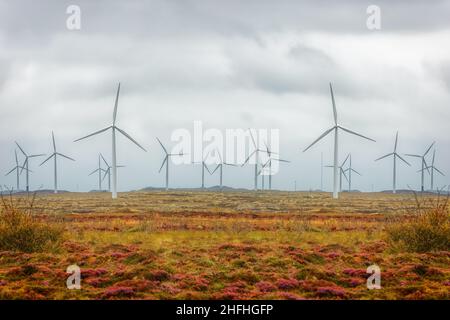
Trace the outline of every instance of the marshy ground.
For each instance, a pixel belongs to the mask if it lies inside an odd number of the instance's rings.
[[[274,192],[154,192],[123,193],[114,202],[107,193],[69,193],[57,195],[37,195],[34,212],[39,221],[64,227],[63,239],[60,244],[43,252],[25,253],[13,251],[0,251],[0,299],[273,299],[450,299],[450,254],[449,250],[420,253],[409,252],[390,246],[385,230],[390,224],[410,219],[417,205],[413,195],[401,195],[357,193],[342,194],[340,200],[333,200],[328,193]],[[66,289],[66,268],[74,263],[81,268],[81,290]],[[381,268],[381,290],[367,290],[367,267],[374,264]]]

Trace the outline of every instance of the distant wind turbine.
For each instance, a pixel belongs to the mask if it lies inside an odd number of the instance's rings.
[[[436,171],[443,176],[445,176],[445,174],[441,172],[438,168],[436,168],[434,164],[435,162],[435,158],[436,150],[434,150],[433,153],[432,161],[431,166],[429,166],[425,169],[430,170],[431,170],[431,189],[429,190],[433,191],[434,189],[434,171]],[[420,169],[419,171],[421,171]]]
[[[24,169],[28,171],[28,170],[21,166],[20,167],[17,154],[17,150],[15,150],[15,160],[16,166],[7,173],[6,174],[5,176],[7,176],[13,172],[16,171],[16,185],[17,191],[20,191],[20,173],[19,169],[23,170]]]
[[[423,192],[425,191],[424,182],[424,176],[425,170],[427,170],[429,174],[429,171],[428,166],[425,159],[426,156],[434,145],[436,143],[434,142],[433,142],[426,151],[423,155],[411,154],[404,154],[407,156],[419,158],[421,159],[421,170],[418,172],[421,172],[421,191]]]
[[[102,180],[103,181],[108,175],[108,190],[110,193],[111,189],[111,171],[112,167],[109,164],[105,159],[101,153],[100,154],[100,155],[102,159],[106,166],[107,170],[104,170],[104,174]],[[122,168],[126,166],[121,165],[117,165],[117,168]]]
[[[342,185],[343,181],[342,176],[344,176],[348,183],[348,181],[349,181],[344,169],[344,167],[346,163],[349,158],[350,154],[347,155],[347,156],[340,166],[338,166],[339,172],[339,192],[342,192],[343,188]],[[334,166],[332,165],[328,165],[324,167],[330,168],[334,168]]]
[[[15,142],[18,147],[22,153],[25,157],[25,159],[23,164],[21,167],[21,173],[24,169],[26,172],[26,192],[29,192],[29,171],[30,173],[29,166],[29,159],[37,157],[45,156],[45,154],[40,154],[28,155],[23,149],[17,142]]]
[[[254,190],[257,191],[258,189],[258,164],[260,160],[259,159],[259,153],[262,152],[266,152],[266,150],[264,150],[260,149],[253,136],[252,131],[251,129],[247,129],[249,130],[252,141],[253,144],[255,149],[248,157],[244,162],[242,165],[243,166],[248,162],[253,155],[255,155],[254,175]]]
[[[309,149],[319,141],[330,133],[334,131],[334,163],[333,168],[334,168],[333,191],[333,198],[337,199],[339,197],[338,184],[338,161],[339,157],[338,138],[339,129],[351,134],[358,136],[371,141],[375,142],[375,140],[367,137],[343,127],[338,124],[338,119],[336,106],[332,87],[332,83],[329,83],[332,102],[334,117],[334,126],[326,131],[317,139],[302,152],[304,152]]]
[[[167,150],[160,140],[158,139],[160,138],[156,138],[161,146],[165,154],[165,156],[161,166],[159,170],[160,173],[165,164],[166,168],[166,182],[165,186],[166,192],[169,188],[169,165],[170,157],[175,156],[181,156],[185,155],[182,151],[178,154],[169,154]]]
[[[205,169],[207,170],[210,175],[211,175],[211,172],[208,167],[205,160],[206,159],[206,155],[201,162],[193,162],[193,164],[200,164],[202,165],[201,178],[201,189],[204,190],[205,188]]]
[[[393,192],[395,195],[396,191],[397,172],[396,174],[397,167],[397,162],[396,164],[397,157],[409,166],[411,165],[397,153],[398,139],[398,131],[397,131],[394,148],[394,151],[375,160],[375,161],[379,161],[380,160],[388,157],[393,156]]]
[[[40,166],[41,166],[53,157],[54,157],[54,193],[56,194],[58,193],[57,174],[57,157],[60,156],[67,159],[74,161],[76,161],[74,159],[63,154],[57,152],[56,150],[56,146],[55,139],[53,131],[52,132],[53,152],[47,159],[40,164]]]
[[[273,158],[273,154],[279,154],[271,151],[271,150],[265,142],[265,144],[266,152],[269,158],[261,167],[260,171],[259,171],[258,175],[262,175],[263,187],[263,191],[264,189],[264,173],[267,172],[269,173],[269,190],[272,190],[272,174],[273,176],[272,169],[272,161],[284,162],[285,163],[290,163],[290,161],[277,158]]]
[[[211,175],[214,174],[219,168],[220,183],[219,185],[220,187],[221,192],[223,188],[223,167],[224,165],[229,166],[237,166],[234,164],[224,162],[220,153],[218,149],[217,151],[218,155],[219,155],[220,163],[218,163],[216,167],[211,173]]]
[[[349,167],[344,171],[347,172],[348,172],[348,192],[351,192],[352,190],[352,173],[355,173],[359,175],[360,176],[362,176],[359,172],[354,169],[353,170],[352,163],[352,156],[350,153],[349,162]]]
[[[98,191],[101,192],[102,190],[102,173],[106,172],[105,171],[101,166],[101,156],[99,153],[98,162],[98,168],[93,171],[88,175],[90,176],[94,174],[94,173],[98,173]]]
[[[123,130],[116,126],[116,119],[117,115],[118,103],[120,91],[120,84],[119,82],[115,102],[113,116],[113,120],[112,125],[98,131],[76,140],[74,141],[76,142],[90,137],[104,132],[110,129],[112,130],[112,197],[113,199],[117,198],[117,171],[116,150],[116,130],[140,148],[146,152],[146,149],[144,148],[137,142],[127,133]]]

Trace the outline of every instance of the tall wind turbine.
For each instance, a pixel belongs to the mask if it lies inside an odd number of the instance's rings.
[[[352,157],[350,153],[349,162],[349,167],[344,171],[347,172],[348,172],[348,192],[351,192],[352,188],[352,173],[356,173],[360,176],[362,175],[352,167]]]
[[[112,167],[109,164],[105,159],[101,153],[100,154],[100,155],[102,159],[106,166],[107,170],[104,170],[104,174],[102,180],[103,181],[108,175],[108,190],[110,193],[111,189],[111,171]],[[117,168],[121,168],[126,166],[121,165],[117,165]]]
[[[13,172],[16,171],[16,185],[17,191],[20,191],[20,177],[19,179],[20,173],[19,169],[23,170],[25,168],[21,166],[20,167],[17,154],[17,150],[15,150],[15,160],[16,166],[7,173],[6,174],[5,176],[7,176]],[[25,170],[29,171],[26,169],[25,169]]]
[[[411,154],[404,154],[407,156],[419,158],[421,159],[421,167],[422,165],[420,172],[421,170],[421,189],[422,193],[425,189],[424,186],[424,174],[426,169],[429,172],[428,166],[425,158],[426,156],[434,145],[436,143],[434,142],[433,142],[423,155]]]
[[[432,161],[431,166],[429,166],[425,169],[430,170],[431,170],[431,191],[435,190],[434,189],[434,171],[436,171],[443,176],[445,176],[445,174],[441,172],[438,168],[436,168],[434,164],[435,162],[435,158],[436,150],[434,150],[433,153]]]
[[[160,138],[156,138],[161,146],[165,154],[165,156],[161,166],[159,170],[160,173],[165,164],[166,168],[166,183],[165,188],[167,192],[169,188],[169,165],[170,157],[175,156],[181,156],[185,155],[182,151],[178,154],[170,154],[162,143],[159,139]]]
[[[120,84],[119,82],[115,102],[113,116],[113,120],[112,125],[98,131],[76,140],[74,141],[76,142],[90,137],[104,132],[110,129],[112,130],[112,183],[112,197],[113,199],[117,198],[117,172],[116,149],[116,130],[140,148],[146,152],[146,149],[144,148],[137,142],[127,133],[123,130],[116,126],[116,119],[117,115],[118,103],[120,91]]]
[[[99,154],[98,161],[98,168],[93,171],[88,175],[90,176],[94,174],[94,173],[98,173],[98,191],[101,192],[102,192],[102,173],[106,172],[105,171],[101,166],[101,154]]]
[[[56,150],[56,146],[55,139],[53,131],[52,132],[53,151],[53,154],[49,156],[46,160],[41,163],[40,166],[41,166],[53,157],[54,159],[54,193],[56,194],[58,193],[57,176],[57,157],[60,156],[67,159],[74,161],[76,161],[74,159],[63,154],[57,152]]]
[[[398,130],[396,136],[395,140],[394,151],[375,160],[375,161],[379,161],[380,160],[388,157],[393,156],[393,192],[395,195],[396,191],[396,186],[397,176],[396,171],[397,165],[396,163],[397,157],[409,166],[411,165],[397,153],[398,139]]]
[[[24,169],[26,172],[26,192],[29,192],[29,171],[30,173],[29,166],[29,159],[37,157],[45,156],[45,154],[40,154],[28,155],[23,149],[17,142],[15,142],[18,147],[22,153],[25,157],[25,159],[21,169],[21,173]]]
[[[259,153],[262,152],[266,152],[266,150],[264,150],[260,149],[253,136],[251,129],[247,129],[249,130],[252,141],[253,144],[255,149],[248,157],[244,162],[242,165],[243,166],[248,162],[253,155],[255,155],[254,175],[254,190],[257,191],[258,189],[258,173]]]
[[[347,156],[340,166],[338,166],[339,172],[339,192],[342,192],[343,188],[342,185],[343,181],[342,176],[344,176],[348,183],[348,181],[349,181],[344,169],[344,167],[346,163],[349,158],[350,154],[347,155]],[[334,166],[333,165],[329,165],[324,167],[330,168],[334,168]]]
[[[317,139],[302,152],[306,151],[327,135],[332,132],[334,132],[334,164],[333,169],[334,167],[333,191],[333,198],[337,199],[339,195],[338,186],[338,160],[339,158],[338,139],[339,128],[340,129],[346,132],[363,138],[375,142],[375,140],[367,137],[343,127],[338,124],[338,119],[336,106],[333,91],[332,85],[333,84],[329,83],[332,102],[334,117],[334,126],[326,131]]]
[[[224,162],[220,153],[218,149],[217,152],[219,156],[220,162],[212,172],[211,175],[215,173],[219,168],[220,170],[219,169],[220,183],[220,189],[222,192],[223,186],[223,167],[224,165],[229,166],[237,166],[234,164]]]

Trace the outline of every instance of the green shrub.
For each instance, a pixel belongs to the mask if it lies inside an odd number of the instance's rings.
[[[30,202],[24,205],[25,200],[20,198],[15,199],[11,196],[7,201],[2,195],[1,199],[0,216],[0,251],[17,251],[30,253],[33,252],[41,252],[52,247],[56,247],[60,242],[62,238],[63,229],[59,226],[41,223],[37,220],[33,213],[34,195]]]
[[[417,214],[414,215],[411,220],[395,223],[387,228],[388,239],[392,246],[412,252],[446,251],[450,250],[450,219],[448,203],[448,198],[442,202],[438,199],[435,205],[429,206],[424,206],[417,200]]]

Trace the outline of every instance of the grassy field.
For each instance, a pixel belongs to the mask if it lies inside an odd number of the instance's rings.
[[[43,252],[23,253],[12,251],[0,251],[0,299],[450,299],[450,251],[410,253],[391,246],[386,237],[386,227],[398,220],[407,221],[417,206],[413,195],[368,194],[364,193],[342,194],[342,198],[334,201],[325,193],[261,192],[155,192],[122,193],[119,199],[112,201],[107,193],[40,195],[36,199],[34,212],[39,220],[47,224],[62,225],[65,230],[62,243]],[[66,289],[66,268],[74,263],[81,268],[81,290]],[[366,286],[367,266],[377,264],[381,269],[381,290],[368,290]]]

